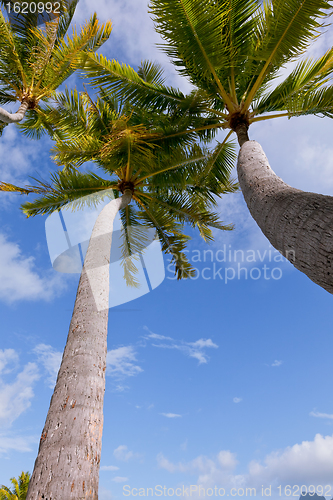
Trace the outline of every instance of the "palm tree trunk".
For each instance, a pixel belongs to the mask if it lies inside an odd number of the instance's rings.
[[[93,229],[80,279],[67,341],[54,392],[40,442],[39,450],[27,495],[27,500],[98,500],[99,472],[103,423],[103,401],[104,397],[107,344],[109,281],[109,267],[113,222],[118,211],[129,203],[133,194],[127,189],[123,196],[108,203],[100,213]],[[98,272],[99,296],[93,293],[90,283],[94,268],[100,270],[102,266],[102,272]]]
[[[18,110],[15,114],[12,114],[0,107],[0,121],[7,123],[15,123],[19,122],[23,119],[28,108],[29,104],[27,101],[23,101]]]
[[[243,140],[244,133],[240,141],[241,148],[239,154],[237,167],[239,183],[249,210],[252,216],[273,247],[283,254],[296,268],[305,274],[314,282],[329,292],[333,294],[333,197],[299,190],[292,187],[282,181],[272,170],[260,145],[256,141]]]

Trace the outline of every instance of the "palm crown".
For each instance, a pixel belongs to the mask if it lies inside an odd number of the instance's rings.
[[[213,236],[210,227],[226,230],[233,228],[221,223],[212,209],[216,204],[216,196],[235,191],[238,186],[229,178],[234,159],[233,146],[225,143],[212,155],[205,147],[192,144],[188,137],[181,142],[174,130],[180,131],[179,120],[170,121],[167,116],[121,105],[114,97],[103,94],[94,102],[86,92],[80,93],[74,91],[58,95],[56,108],[48,108],[48,122],[57,123],[57,143],[53,151],[56,162],[66,168],[51,176],[51,182],[37,181],[35,185],[21,188],[1,182],[0,190],[28,193],[35,192],[41,196],[34,201],[23,203],[23,209],[27,216],[50,213],[72,201],[79,209],[86,195],[111,190],[117,197],[127,189],[131,190],[133,203],[120,211],[125,234],[128,227],[154,227],[162,244],[163,250],[171,254],[176,267],[178,278],[190,276],[194,273],[183,252],[188,237],[184,232],[184,225],[189,224],[198,229],[205,240],[211,240]],[[89,160],[95,162],[110,178],[104,179],[92,172],[82,173],[76,169]]]
[[[321,58],[315,61],[308,59],[299,62],[289,76],[272,91],[270,86],[286,64],[300,57],[319,33],[331,4],[325,0],[267,0],[263,3],[257,0],[151,0],[150,9],[158,31],[166,42],[162,47],[177,67],[179,72],[190,80],[195,89],[188,97],[176,89],[145,81],[130,68],[92,53],[84,63],[84,74],[89,77],[93,86],[116,91],[120,97],[125,97],[144,106],[153,106],[161,111],[167,110],[171,114],[180,109],[186,111],[211,121],[190,131],[217,128],[228,128],[235,132],[241,123],[247,127],[253,122],[281,116],[298,116],[306,114],[320,114],[333,117],[333,87],[327,84],[333,69],[333,49],[328,50]]]
[[[111,23],[100,24],[94,14],[78,34],[74,28],[72,38],[65,37],[72,19],[78,0],[74,0],[71,4],[62,0],[60,14],[48,20],[41,27],[37,27],[38,13],[21,16],[13,25],[5,19],[0,10],[0,105],[17,101],[26,102],[34,117],[34,122],[43,121],[43,114],[38,105],[39,101],[47,100],[55,95],[55,91],[77,68],[78,57],[87,51],[93,51],[100,47],[108,38],[111,32]]]

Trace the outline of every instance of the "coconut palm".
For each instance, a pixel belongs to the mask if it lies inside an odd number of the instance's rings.
[[[45,121],[38,103],[51,99],[55,94],[55,90],[76,70],[78,58],[86,51],[93,51],[97,49],[109,38],[111,31],[111,23],[99,24],[95,14],[82,28],[78,34],[74,28],[72,38],[65,37],[73,17],[78,0],[62,0],[60,13],[45,20],[42,26],[37,26],[39,20],[38,12],[21,15],[12,22],[6,21],[4,16],[0,9],[0,105],[21,102],[18,111],[12,114],[0,107],[0,133],[8,123],[16,123],[21,122],[28,111],[28,117],[38,123]]]
[[[248,131],[251,124],[264,120],[313,114],[333,118],[333,87],[330,83],[333,66],[333,49],[329,49],[319,60],[301,59],[305,51],[321,32],[327,17],[332,12],[331,2],[322,0],[249,0],[151,0],[150,7],[157,30],[165,40],[163,48],[176,66],[179,72],[190,80],[195,90],[187,96],[162,84],[157,85],[147,82],[129,67],[96,55],[90,55],[84,64],[84,75],[90,77],[92,85],[107,91],[112,90],[142,106],[153,106],[162,112],[175,113],[177,109],[187,110],[191,95],[196,103],[195,112],[212,121],[208,127],[236,132],[241,147],[238,162],[238,178],[245,200],[252,215],[271,244],[312,280],[333,294],[333,197],[292,189],[273,173],[259,143],[249,140]],[[274,81],[287,64],[292,62],[295,68],[274,89]]]
[[[26,500],[27,491],[30,479],[30,475],[29,472],[22,472],[18,479],[12,477],[10,480],[12,484],[12,489],[9,488],[3,485],[0,491],[0,500]]]
[[[33,185],[20,188],[7,184],[0,186],[4,190],[39,194],[35,200],[21,205],[26,215],[48,214],[73,201],[79,209],[85,201],[85,195],[103,192],[103,196],[115,193],[115,198],[105,206],[98,217],[92,233],[80,279],[66,346],[46,422],[42,433],[38,455],[27,495],[27,500],[36,500],[40,498],[97,499],[103,416],[103,404],[106,367],[110,253],[114,218],[119,211],[123,227],[124,275],[130,283],[135,284],[135,263],[129,259],[130,254],[140,251],[145,244],[145,232],[139,229],[155,228],[163,250],[171,255],[178,278],[191,276],[194,272],[183,251],[189,238],[184,231],[185,223],[198,228],[202,237],[207,240],[214,238],[210,227],[227,230],[232,228],[221,223],[212,209],[216,203],[216,197],[235,190],[237,186],[228,178],[234,160],[232,147],[225,143],[218,154],[209,154],[204,147],[194,146],[188,138],[178,146],[179,138],[173,139],[170,133],[170,121],[168,117],[128,108],[109,96],[100,96],[95,103],[87,94],[74,91],[58,96],[58,108],[49,112],[48,119],[56,120],[61,131],[55,150],[55,159],[59,165],[65,165],[64,169],[52,175],[50,181],[35,180]],[[109,177],[103,178],[93,172],[83,173],[75,168],[88,161],[92,161]],[[104,271],[97,273],[98,297],[93,292],[90,280],[96,278],[96,266]]]

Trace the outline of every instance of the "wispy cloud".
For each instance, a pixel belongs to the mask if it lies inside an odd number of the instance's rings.
[[[146,325],[142,328],[145,330],[150,334],[145,337],[146,338],[160,340],[174,340],[170,337],[161,335],[154,333],[153,332],[149,330],[149,329]]]
[[[167,418],[178,418],[182,417],[182,415],[173,413],[161,413],[159,414]]]
[[[322,413],[315,411],[311,411],[309,415],[317,418],[332,419],[333,419],[333,414]]]
[[[273,367],[278,367],[282,365],[283,361],[281,360],[276,360],[270,365]]]
[[[133,459],[139,459],[143,456],[141,454],[133,452],[134,451],[129,450],[127,446],[125,445],[121,445],[115,449],[113,453],[114,456],[117,460],[126,462]]]
[[[21,300],[26,300],[30,301],[35,300],[50,300],[64,289],[65,282],[61,275],[50,270],[42,277],[38,271],[36,266],[34,257],[23,255],[21,248],[17,243],[10,242],[6,236],[0,233],[0,252],[1,256],[0,265],[0,299],[8,303],[12,303]]]
[[[151,341],[159,340],[169,342],[157,343],[150,344],[154,347],[166,349],[174,349],[179,351],[189,357],[197,359],[200,364],[208,363],[209,357],[205,351],[206,348],[219,348],[211,339],[207,339],[201,338],[194,342],[187,342],[180,340],[176,340],[170,337],[165,336],[154,333],[149,330],[147,326],[143,327],[149,334],[144,336],[144,339]]]
[[[170,461],[161,453],[157,455],[157,462],[159,467],[172,473],[179,472],[191,474],[199,473],[205,475],[210,475],[214,472],[223,470],[225,471],[229,471],[235,468],[237,464],[236,455],[228,450],[221,450],[214,459],[209,458],[203,455],[201,455],[189,462],[179,462],[178,464],[174,464]]]
[[[34,353],[37,354],[39,363],[43,365],[45,369],[49,376],[45,380],[49,385],[50,388],[54,388],[56,381],[62,358],[62,353],[55,350],[52,346],[43,344],[38,344],[33,350]]]
[[[33,386],[40,377],[37,365],[34,363],[29,362],[17,376],[13,382],[7,383],[0,379],[0,399],[1,403],[0,408],[0,424],[4,426],[9,426],[25,411],[31,406],[31,401],[34,396]],[[0,351],[0,360],[2,360],[2,370],[3,374],[8,373],[6,369],[7,363],[4,363],[3,359],[6,351]],[[14,359],[15,363],[17,359],[10,350],[7,350],[7,356],[9,351],[9,363]]]
[[[18,365],[19,357],[15,350],[13,349],[7,349],[3,350],[0,350],[0,375],[9,373]]]
[[[0,166],[0,177],[2,181],[15,184],[20,183],[24,183],[28,181],[27,175],[34,170],[37,160],[44,160],[40,164],[46,164],[50,161],[48,152],[50,141],[46,138],[41,139],[41,141],[32,141],[28,138],[22,135],[13,124],[5,127],[3,134],[1,137],[0,148],[1,165]],[[18,109],[19,103],[6,106],[11,112]],[[8,200],[16,198],[12,193],[8,193]],[[3,204],[3,197],[1,197],[1,204]]]
[[[114,482],[120,483],[128,481],[128,477],[123,477],[117,476],[111,479]]]
[[[103,471],[115,471],[119,470],[119,467],[115,466],[111,466],[113,465],[109,466],[101,466],[100,470]]]
[[[115,378],[119,379],[133,376],[137,375],[143,371],[143,369],[135,363],[137,362],[135,350],[134,350],[133,346],[125,346],[112,350],[108,351],[107,356],[107,374]],[[123,390],[122,385],[120,390]]]
[[[1,435],[0,433],[0,454],[7,453],[13,450],[16,452],[30,452],[33,450],[32,445],[36,444],[39,440],[39,436],[17,436]]]
[[[233,400],[234,403],[240,403],[242,400],[242,398],[236,397],[234,397]]]

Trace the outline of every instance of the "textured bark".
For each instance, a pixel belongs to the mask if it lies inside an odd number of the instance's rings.
[[[272,170],[260,145],[254,141],[246,141],[241,148],[238,159],[238,178],[247,205],[252,216],[264,234],[273,246],[285,256],[296,268],[304,273],[314,282],[329,292],[333,294],[333,197],[299,190],[292,187],[282,181]]]
[[[7,123],[16,123],[21,121],[24,117],[29,105],[27,101],[24,101],[20,106],[18,110],[15,114],[12,114],[0,107],[0,121]]]
[[[127,190],[123,196],[110,202],[100,213],[93,230],[80,279],[66,346],[46,421],[41,437],[38,455],[28,489],[27,500],[98,500],[99,469],[103,423],[103,403],[105,388],[105,379],[107,344],[109,282],[109,265],[113,224],[114,217],[120,208],[124,208],[131,201],[131,192]],[[99,293],[98,302],[107,308],[98,310],[89,280],[89,273],[98,266],[103,266],[103,272],[99,274]]]
[[[248,126],[244,123],[240,123],[240,124],[236,126],[235,131],[236,132],[239,144],[241,146],[247,141],[249,141],[248,130]]]

